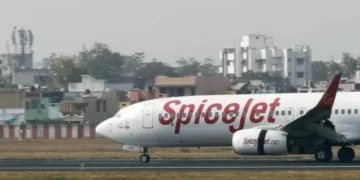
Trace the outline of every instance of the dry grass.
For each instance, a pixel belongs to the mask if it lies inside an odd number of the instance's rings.
[[[41,159],[53,159],[76,158],[107,158],[130,159],[136,159],[139,157],[139,153],[133,152],[123,151],[120,145],[107,139],[97,138],[99,139],[77,139],[69,140],[71,139],[57,140],[27,140],[21,141],[0,139],[0,159],[34,159],[32,158]],[[156,148],[150,149],[150,151],[152,158],[159,158],[163,159],[170,158],[235,158],[239,157],[233,151],[230,146],[221,148],[215,147],[217,148],[203,148],[199,149],[195,148]],[[290,157],[313,157],[313,155],[287,155]],[[356,148],[356,153],[358,157],[360,154],[360,148]],[[334,147],[334,156],[336,156],[336,150]]]
[[[153,180],[157,179],[186,180],[231,180],[235,179],[258,180],[271,180],[278,179],[301,180],[307,179],[308,180],[352,180],[359,179],[360,175],[360,171],[318,171],[284,172],[232,172],[204,172],[178,173],[174,172],[172,173],[168,172],[150,173],[116,173],[112,172],[104,173],[95,172],[91,173],[85,172],[68,173],[64,172],[58,173],[47,172],[35,173],[0,173],[0,179],[5,180],[20,179],[35,180],[72,179],[70,180],[84,179],[88,180],[93,179],[102,179],[133,180]]]

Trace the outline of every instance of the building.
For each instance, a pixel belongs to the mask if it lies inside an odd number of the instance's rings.
[[[60,108],[60,104],[62,100],[63,96],[63,92],[43,92],[29,91],[31,92],[26,92],[26,97],[24,101],[25,105],[25,118],[26,122],[34,123],[41,122],[52,123],[56,121],[57,122],[62,121],[61,117]]]
[[[91,124],[96,124],[104,120],[113,116],[119,109],[120,101],[119,103],[118,93],[115,91],[111,91],[107,92],[86,94],[77,92],[64,92],[64,98],[61,104],[60,110],[63,121],[69,122],[73,122]]]
[[[219,71],[223,76],[230,77],[241,77],[241,74],[251,70],[254,72],[268,72],[271,74],[279,74],[286,78],[289,78],[291,84],[295,86],[303,86],[311,80],[311,48],[307,45],[294,45],[290,48],[280,48],[275,46],[273,37],[269,37],[265,35],[244,35],[240,44],[240,46],[236,47],[225,48],[220,52],[219,57],[222,63],[222,67],[220,67]]]
[[[2,89],[4,90],[0,90],[0,108],[24,108],[24,101],[26,97],[25,96],[25,91],[21,90],[12,90]]]
[[[124,91],[126,92],[132,89],[133,89],[133,83],[112,83],[105,81],[107,80],[100,79],[96,79],[93,77],[89,75],[81,75],[81,77],[82,81],[78,83],[69,83],[68,86],[68,91],[71,92],[84,92],[87,90],[91,90],[89,91],[94,92],[113,91],[113,90],[120,91]]]
[[[164,94],[168,97],[182,96],[201,95],[218,94],[222,94],[229,89],[230,83],[228,79],[224,77],[214,77],[194,76],[178,77],[156,76],[154,83],[154,91],[156,91],[160,94]]]
[[[18,88],[21,89],[28,89],[32,86],[37,85],[41,86],[39,87],[47,86],[52,83],[52,71],[48,69],[15,69],[12,75],[12,84],[18,85]]]

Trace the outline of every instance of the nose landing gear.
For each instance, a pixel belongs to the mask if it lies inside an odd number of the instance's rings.
[[[142,155],[140,155],[140,160],[142,163],[146,163],[150,161],[150,155],[148,153],[148,149],[149,148],[145,147],[143,149]]]

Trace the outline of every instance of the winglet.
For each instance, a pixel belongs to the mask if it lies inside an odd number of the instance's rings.
[[[332,81],[325,92],[322,97],[318,103],[315,108],[318,109],[332,109],[333,104],[335,100],[338,88],[340,81],[340,80],[342,73],[337,73],[339,74],[336,74]]]

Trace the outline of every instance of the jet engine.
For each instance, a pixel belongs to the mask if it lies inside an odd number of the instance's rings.
[[[276,155],[287,154],[291,152],[293,142],[286,132],[280,131],[271,130],[253,129],[246,129],[244,130],[240,130],[234,133],[232,139],[232,145],[235,153],[241,155]]]

